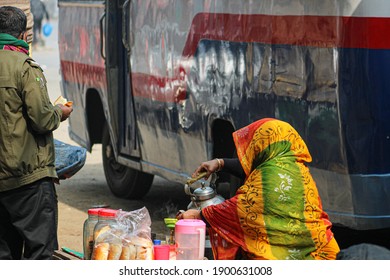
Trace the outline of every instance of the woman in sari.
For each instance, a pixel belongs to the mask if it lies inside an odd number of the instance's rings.
[[[204,220],[208,227],[213,253],[215,259],[284,259],[288,260],[297,259],[335,259],[340,250],[331,230],[332,225],[323,209],[316,185],[306,165],[312,159],[307,147],[303,140],[293,127],[287,123],[276,119],[267,118],[259,120],[233,133],[239,164],[235,164],[231,159],[215,159],[202,163],[194,173],[193,178],[201,172],[207,172],[206,179],[211,173],[223,170],[235,169],[236,174],[243,173],[245,178],[244,184],[237,190],[236,195],[220,204],[206,207],[201,210],[189,210],[178,215],[178,219],[184,219],[195,218]]]

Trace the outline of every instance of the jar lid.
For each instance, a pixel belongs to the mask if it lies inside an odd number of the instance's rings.
[[[88,215],[93,215],[93,216],[97,215],[96,216],[98,215],[100,210],[102,209],[100,208],[91,208],[89,209],[88,210]]]
[[[206,225],[202,220],[194,219],[182,219],[178,221],[175,226],[175,235],[176,233],[193,234],[199,234],[199,229],[203,229],[205,230]]]
[[[115,217],[118,210],[113,209],[101,208],[99,211],[99,216],[104,217]]]
[[[174,228],[176,223],[178,220],[175,218],[164,218],[164,220],[166,227],[174,229],[172,228]]]
[[[154,241],[153,239],[153,244],[156,245],[161,245],[161,240],[155,239]]]

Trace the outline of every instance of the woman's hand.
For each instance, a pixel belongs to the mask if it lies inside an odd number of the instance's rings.
[[[190,209],[184,212],[179,212],[176,217],[178,219],[201,219],[200,212],[201,210],[194,209]]]
[[[213,159],[213,160],[202,162],[200,166],[196,169],[192,175],[193,178],[197,177],[200,173],[205,172],[207,173],[205,177],[203,177],[207,180],[212,173],[219,171],[223,168],[224,164],[224,163],[223,159]]]

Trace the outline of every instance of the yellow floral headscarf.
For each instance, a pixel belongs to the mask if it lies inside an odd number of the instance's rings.
[[[323,211],[321,202],[316,185],[305,163],[311,161],[311,156],[304,141],[292,126],[285,122],[274,119],[261,119],[233,133],[238,157],[247,177],[243,186],[240,187],[234,197],[218,205],[209,206],[202,210],[202,214],[210,224],[210,236],[215,259],[235,259],[240,251],[244,258],[253,259],[335,259],[339,249],[331,231],[331,224],[327,214]]]

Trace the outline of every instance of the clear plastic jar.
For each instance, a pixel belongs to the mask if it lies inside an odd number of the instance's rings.
[[[95,226],[93,234],[94,238],[92,254],[91,259],[96,260],[119,259],[120,255],[116,254],[117,250],[112,250],[114,255],[110,256],[111,252],[111,248],[117,247],[121,246],[120,233],[118,229],[116,217],[118,210],[102,208],[99,211],[98,221]]]
[[[90,208],[92,209],[88,209],[88,217],[85,221],[83,227],[83,250],[84,260],[90,260],[93,248],[93,242],[94,244],[93,238],[94,228],[98,221],[98,216],[100,208]]]
[[[107,208],[101,208],[99,211],[98,217],[98,221],[95,226],[93,232],[93,239],[95,242],[98,236],[102,231],[106,229],[105,227],[107,227],[107,229],[116,225],[116,214],[118,210],[111,209]]]

